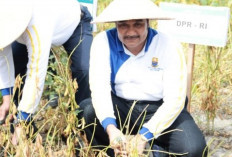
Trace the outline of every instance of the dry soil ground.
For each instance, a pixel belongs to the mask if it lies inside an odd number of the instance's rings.
[[[208,144],[210,149],[210,153],[213,153],[209,156],[212,157],[232,157],[232,104],[225,104],[222,108],[217,111],[217,115],[214,122],[214,129],[211,133],[207,133],[207,122],[205,114],[203,112],[196,108],[191,112],[198,125],[205,135]]]

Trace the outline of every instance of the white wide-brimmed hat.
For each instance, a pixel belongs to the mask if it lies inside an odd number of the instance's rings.
[[[113,0],[102,12],[99,16],[96,17],[92,23],[103,23],[121,21],[125,20],[140,19],[146,19],[161,20],[165,20],[172,19],[171,17],[166,15],[161,9],[150,0]]]
[[[32,9],[31,0],[0,0],[0,49],[1,49],[12,43],[15,40],[24,32],[27,26],[30,21],[32,13]]]

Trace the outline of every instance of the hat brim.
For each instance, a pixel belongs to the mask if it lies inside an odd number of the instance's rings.
[[[0,48],[3,48],[10,44],[20,36],[25,30],[27,26],[30,21],[32,13],[32,8],[31,1],[29,0],[1,0],[0,3],[0,22],[1,20],[0,29]]]
[[[151,1],[149,0],[115,0],[109,4],[103,11],[100,15],[96,17],[92,23],[108,23],[112,22],[128,20],[139,19],[161,20],[169,20],[174,18],[166,14],[157,6]]]

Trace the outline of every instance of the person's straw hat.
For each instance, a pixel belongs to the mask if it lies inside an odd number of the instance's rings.
[[[92,23],[103,23],[120,21],[136,19],[144,19],[163,20],[167,20],[172,18],[164,14],[161,9],[150,0],[113,0],[102,12],[99,16],[96,17]]]
[[[0,0],[0,49],[1,49],[12,43],[15,40],[24,32],[27,26],[30,21],[32,13],[32,9],[31,0]]]

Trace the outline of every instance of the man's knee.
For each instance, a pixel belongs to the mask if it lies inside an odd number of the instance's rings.
[[[207,155],[207,147],[205,143],[205,142],[202,141],[202,143],[199,142],[196,146],[195,144],[195,147],[193,146],[190,147],[188,151],[188,155],[189,153],[188,157],[198,157],[196,156],[202,157],[206,157]]]
[[[180,143],[177,144],[175,148],[171,151],[171,153],[178,154],[180,155],[178,156],[185,157],[205,157],[207,156],[206,145],[205,141],[200,141],[197,143],[193,143],[190,141],[189,140],[188,144],[184,142],[182,144]]]

